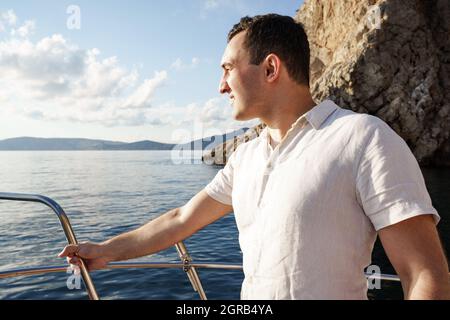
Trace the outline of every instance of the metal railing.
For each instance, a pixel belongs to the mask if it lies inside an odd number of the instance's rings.
[[[110,269],[162,269],[166,268],[173,269],[184,269],[187,265],[183,263],[171,263],[149,262],[115,262],[107,265],[105,270]],[[55,266],[33,267],[16,269],[0,272],[0,279],[11,278],[21,276],[28,276],[48,273],[67,272],[67,265],[59,265]],[[218,269],[229,270],[242,270],[242,265],[213,263],[192,263],[188,266],[192,268]],[[388,281],[392,281],[401,282],[397,275],[365,273],[366,277],[372,279],[378,279]]]
[[[61,206],[52,199],[45,196],[37,195],[24,194],[10,193],[0,193],[0,200],[5,200],[27,202],[32,202],[41,203],[51,208],[55,213],[58,217],[66,237],[69,244],[78,244],[78,242],[72,228],[69,220],[67,216]],[[93,300],[99,300],[99,298],[92,280],[84,262],[81,258],[80,260],[80,267],[81,275],[86,286],[86,289],[90,299]]]
[[[163,263],[141,262],[126,262],[112,263],[108,264],[107,269],[154,268],[182,268],[186,273],[194,289],[199,295],[202,300],[206,300],[207,298],[198,275],[196,268],[235,270],[243,270],[243,265],[210,263],[192,263],[192,259],[182,241],[175,245],[182,262],[180,263]],[[69,220],[61,206],[53,200],[45,196],[37,195],[10,193],[0,193],[0,200],[31,202],[41,203],[49,207],[55,212],[58,217],[69,244],[78,244],[77,240]],[[67,265],[60,265],[56,266],[33,267],[16,269],[0,272],[0,279],[22,276],[28,276],[41,274],[67,271]],[[85,284],[88,295],[91,300],[99,300],[94,284],[84,262],[80,258],[81,264],[80,269],[82,278]],[[395,275],[381,274],[373,274],[365,273],[366,277],[373,279],[377,279],[389,281],[400,281],[399,277]]]

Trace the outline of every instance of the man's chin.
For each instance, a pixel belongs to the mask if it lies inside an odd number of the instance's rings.
[[[253,119],[256,118],[252,116],[244,113],[242,112],[236,112],[234,111],[232,115],[233,119],[237,121],[248,121]]]

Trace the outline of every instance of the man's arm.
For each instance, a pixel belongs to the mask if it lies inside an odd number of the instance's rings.
[[[398,274],[401,281],[405,299],[450,299],[450,284],[448,264],[436,229],[434,221],[431,215],[421,215],[403,221],[379,230],[379,236],[387,255]]]
[[[184,206],[170,211],[155,219],[135,230],[121,234],[99,244],[87,243],[66,246],[59,256],[68,258],[69,263],[76,264],[80,264],[77,256],[86,260],[89,270],[100,269],[106,267],[107,263],[113,261],[126,260],[151,254],[165,249],[188,237],[200,229],[212,223],[232,211],[232,207],[221,203],[213,199],[203,190],[196,195]]]

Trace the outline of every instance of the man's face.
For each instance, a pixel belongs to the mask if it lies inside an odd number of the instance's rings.
[[[243,44],[245,37],[245,32],[241,32],[234,37],[228,44],[225,50],[222,60],[223,75],[221,80],[219,89],[222,94],[228,93],[233,110],[233,119],[244,121],[259,117],[264,101],[264,89],[263,85],[264,81],[264,72],[260,66],[250,64],[249,54]]]

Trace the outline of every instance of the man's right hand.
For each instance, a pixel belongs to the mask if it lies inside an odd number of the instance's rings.
[[[84,242],[76,245],[71,244],[66,246],[63,250],[58,256],[62,258],[66,257],[69,264],[80,266],[81,265],[80,258],[85,262],[85,264],[89,271],[102,269],[106,268],[108,263],[112,260],[105,256],[102,249],[102,245],[88,242]]]

